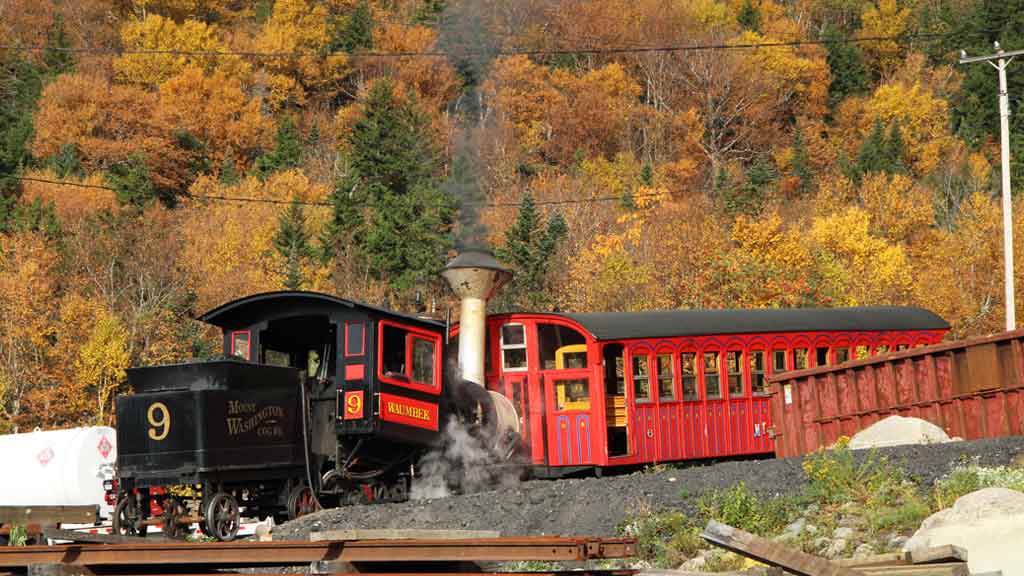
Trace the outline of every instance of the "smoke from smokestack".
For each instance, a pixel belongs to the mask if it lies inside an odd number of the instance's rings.
[[[459,225],[456,238],[456,247],[460,250],[468,248],[483,248],[487,246],[487,229],[480,218],[479,205],[486,201],[482,183],[482,165],[479,152],[481,145],[481,134],[489,128],[482,93],[479,89],[500,49],[496,37],[488,31],[487,3],[480,0],[455,0],[449,4],[440,19],[439,47],[447,54],[452,65],[463,79],[463,92],[450,106],[457,123],[453,149],[453,159],[449,177],[443,187],[460,203]]]

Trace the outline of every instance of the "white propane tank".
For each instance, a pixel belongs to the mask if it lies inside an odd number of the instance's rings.
[[[15,506],[44,505],[99,505],[101,518],[109,518],[113,510],[104,500],[103,481],[112,477],[116,456],[116,431],[110,427],[87,427],[61,430],[53,430],[0,436],[0,461],[6,470],[0,477],[0,505]]]

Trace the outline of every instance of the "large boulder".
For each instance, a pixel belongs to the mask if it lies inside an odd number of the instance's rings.
[[[849,449],[863,449],[910,444],[927,444],[949,442],[950,438],[941,428],[925,420],[916,418],[893,415],[879,421],[855,434],[851,439],[849,445]]]
[[[971,573],[978,573],[1001,570],[1004,576],[1024,576],[1024,548],[1021,544],[1021,536],[1024,532],[1024,493],[1004,488],[986,488],[965,495],[958,499],[951,508],[944,509],[925,519],[918,530],[903,548],[907,550],[952,544],[967,549],[969,569]]]

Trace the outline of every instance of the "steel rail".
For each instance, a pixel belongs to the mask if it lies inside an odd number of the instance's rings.
[[[0,548],[0,569],[50,563],[88,566],[117,565],[143,565],[236,566],[241,567],[304,564],[320,561],[373,562],[454,561],[573,561],[630,557],[635,553],[635,541],[630,539],[525,537],[453,540],[370,540],[306,542],[301,541],[178,543],[34,546]]]

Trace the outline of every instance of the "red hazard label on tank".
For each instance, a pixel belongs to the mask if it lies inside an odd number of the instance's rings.
[[[52,460],[55,455],[51,447],[47,447],[38,454],[37,458],[41,465],[46,466],[48,462]]]
[[[104,435],[101,439],[97,447],[98,451],[104,459],[108,458],[113,448],[112,444],[108,440]]]

